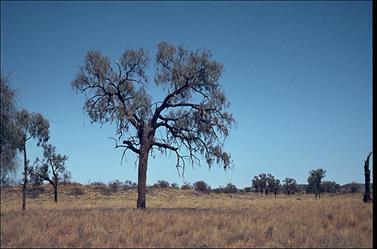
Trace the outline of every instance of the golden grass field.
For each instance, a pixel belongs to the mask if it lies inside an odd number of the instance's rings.
[[[120,191],[108,197],[88,187],[82,187],[86,194],[79,196],[71,196],[67,194],[72,185],[61,188],[58,204],[53,203],[52,189],[45,185],[46,192],[37,198],[28,198],[26,212],[21,214],[21,195],[18,188],[3,190],[1,194],[1,247],[86,247],[225,247],[353,247],[372,247],[373,236],[372,213],[372,204],[363,204],[361,194],[331,196],[326,194],[316,201],[312,195],[279,195],[276,199],[272,196],[258,196],[252,193],[224,194],[207,194],[197,193],[192,190],[152,189],[147,193],[147,211],[136,210],[136,190]]]

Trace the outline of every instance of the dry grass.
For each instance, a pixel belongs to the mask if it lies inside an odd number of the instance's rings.
[[[77,197],[67,195],[70,191],[65,187],[58,204],[53,203],[51,189],[37,198],[27,200],[27,210],[23,216],[20,210],[20,193],[16,190],[9,190],[2,192],[1,203],[1,247],[144,247],[322,247],[372,247],[372,205],[361,203],[361,195],[325,196],[319,200],[307,195],[294,196],[262,197],[249,193],[241,194],[198,194],[190,190],[153,190],[148,192],[147,199],[148,210],[140,211],[135,209],[136,192],[132,190],[117,193],[111,196],[105,196],[89,188],[85,188],[85,194]]]

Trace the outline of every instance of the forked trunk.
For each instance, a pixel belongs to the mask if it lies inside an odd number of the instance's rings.
[[[26,197],[27,179],[27,173],[28,169],[27,160],[26,147],[25,143],[23,147],[24,157],[24,175],[22,191],[22,211],[25,211],[26,207]]]
[[[140,148],[139,160],[138,173],[138,192],[137,205],[137,209],[145,209],[146,207],[146,187],[147,169],[149,150],[149,146],[143,145]]]

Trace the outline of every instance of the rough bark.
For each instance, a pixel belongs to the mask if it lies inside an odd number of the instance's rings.
[[[26,197],[27,179],[27,174],[28,168],[27,161],[26,146],[24,143],[23,147],[24,161],[24,176],[23,180],[22,195],[22,211],[25,211],[26,207]]]
[[[148,158],[150,147],[149,139],[147,139],[145,134],[142,134],[140,150],[139,156],[138,175],[138,190],[137,205],[137,209],[145,209],[146,207],[146,190],[147,190],[146,186],[147,170]]]
[[[363,202],[371,202],[372,200],[372,199],[370,195],[370,176],[369,163],[370,155],[371,157],[372,152],[370,152],[367,157],[367,158],[364,163],[365,181],[365,191],[363,199]]]

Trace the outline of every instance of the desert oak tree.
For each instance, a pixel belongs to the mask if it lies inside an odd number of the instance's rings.
[[[31,139],[36,139],[38,146],[43,143],[47,142],[49,138],[49,124],[48,120],[43,117],[40,113],[31,113],[24,109],[17,113],[16,121],[17,125],[21,131],[19,146],[19,150],[23,152],[24,161],[24,165],[22,195],[22,209],[24,212],[26,205],[26,190],[28,178],[30,167],[28,166],[29,162],[27,158],[26,143]]]
[[[326,170],[320,169],[316,169],[318,170],[312,170],[309,172],[309,176],[307,180],[308,182],[308,187],[315,193],[315,197],[317,200],[317,197],[320,198],[321,182],[323,178],[324,178],[326,174]]]
[[[57,202],[58,200],[58,188],[59,182],[66,171],[65,162],[68,158],[68,156],[56,153],[56,147],[50,144],[42,144],[43,150],[43,159],[41,160],[37,158],[31,171],[37,181],[42,181],[44,180],[49,182],[53,186],[54,192],[54,201]]]
[[[137,208],[146,208],[146,184],[148,157],[151,150],[156,149],[161,152],[170,151],[176,155],[177,161],[177,169],[185,167],[185,160],[194,164],[200,164],[199,154],[204,156],[209,166],[215,162],[223,165],[224,169],[228,168],[230,164],[230,155],[222,150],[224,140],[235,121],[231,113],[224,111],[230,104],[224,94],[219,82],[223,69],[223,65],[213,60],[211,52],[205,49],[192,51],[182,46],[175,46],[164,42],[158,44],[155,59],[156,70],[154,81],[157,86],[162,86],[167,93],[159,102],[152,102],[152,97],[147,92],[148,78],[146,72],[149,63],[149,59],[146,51],[142,49],[134,50],[128,49],[121,55],[120,59],[112,64],[109,58],[103,55],[98,51],[89,51],[86,55],[85,60],[71,84],[78,92],[85,93],[86,97],[84,108],[92,122],[97,122],[101,124],[116,121],[116,147],[124,148],[124,153],[128,150],[138,154],[138,189]]]

